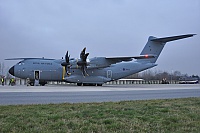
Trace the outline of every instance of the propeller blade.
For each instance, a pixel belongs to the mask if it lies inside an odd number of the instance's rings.
[[[89,75],[86,70],[86,66],[84,64],[81,68],[83,76],[85,77],[86,75],[89,76]]]
[[[69,63],[70,58],[69,60],[70,56],[67,50],[65,57],[65,62],[61,63],[61,65],[65,67],[65,72],[66,70],[67,75],[70,75],[70,71],[69,73],[70,67],[70,61]]]
[[[65,56],[66,63],[69,63],[69,58],[70,56],[68,54],[68,50]]]
[[[86,53],[84,57],[84,58],[85,63],[87,58],[89,54],[89,53]]]
[[[83,59],[85,55],[86,47],[81,51],[80,55],[81,61]]]
[[[86,70],[87,68],[87,58],[89,54],[90,53],[85,53],[86,49],[86,47],[81,51],[80,55],[80,59],[82,59],[76,63],[78,64],[76,65],[81,66],[81,69],[83,76],[88,75]]]

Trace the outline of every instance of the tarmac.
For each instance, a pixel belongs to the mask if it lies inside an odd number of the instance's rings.
[[[133,84],[131,85],[112,85],[94,86],[85,86],[67,85],[55,85],[37,86],[28,86],[22,85],[10,86],[4,85],[6,86],[0,86],[0,93],[3,92],[75,92],[94,91],[124,91],[143,90],[162,90],[181,89],[200,89],[200,84]]]
[[[92,86],[86,86],[64,85],[58,85],[36,86],[27,86],[23,85],[11,86],[0,86],[0,105],[8,105],[31,104],[35,104],[66,103],[80,103],[103,102],[112,102],[132,100],[139,100],[162,99],[180,98],[195,97],[200,97],[200,84],[191,84],[193,85],[187,84],[134,84],[132,85],[114,85]]]

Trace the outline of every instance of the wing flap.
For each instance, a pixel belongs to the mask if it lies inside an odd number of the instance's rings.
[[[141,55],[139,56],[124,57],[109,57],[105,58],[109,63],[110,61],[110,65],[113,64],[115,64],[123,61],[127,62],[128,61],[132,61],[134,59],[144,59],[155,58],[156,55]]]
[[[119,60],[120,62],[123,61],[132,61],[134,59],[142,59],[155,58],[155,55],[141,55],[139,56],[124,57],[108,57],[105,59],[112,60]]]

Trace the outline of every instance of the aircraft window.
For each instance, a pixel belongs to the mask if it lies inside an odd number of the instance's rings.
[[[24,65],[24,62],[19,62],[18,65]]]

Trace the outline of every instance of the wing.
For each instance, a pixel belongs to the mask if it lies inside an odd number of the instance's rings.
[[[155,55],[142,55],[138,56],[126,57],[109,57],[105,59],[109,60],[113,62],[112,64],[117,63],[124,61],[132,61],[134,59],[142,59],[155,58]]]
[[[38,59],[51,60],[56,60],[54,59],[42,58],[9,58],[4,60],[25,60]]]
[[[124,57],[95,57],[91,59],[90,58],[90,62],[88,62],[87,68],[89,69],[100,68],[104,68],[109,66],[113,64],[119,63],[123,61],[128,62],[128,61],[132,61],[134,59],[142,59],[153,58],[156,56],[152,55],[140,55],[140,56]]]

